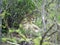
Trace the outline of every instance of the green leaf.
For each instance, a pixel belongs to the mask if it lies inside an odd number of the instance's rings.
[[[7,38],[2,38],[2,41],[5,42],[7,41]]]
[[[43,45],[50,45],[50,43],[48,42],[43,42]]]
[[[10,28],[9,33],[15,32],[15,30],[11,29]]]
[[[20,30],[20,29],[16,30],[15,31],[15,32],[20,33],[21,33]]]
[[[33,41],[35,45],[39,45],[40,44],[40,40],[43,38],[40,37],[38,37],[33,40]]]

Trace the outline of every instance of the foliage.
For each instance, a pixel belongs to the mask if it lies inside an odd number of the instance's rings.
[[[2,7],[3,11],[2,15],[3,19],[7,20],[7,23],[9,27],[16,27],[14,28],[18,27],[18,26],[25,17],[29,17],[27,16],[30,15],[30,14],[34,9],[35,11],[35,6],[33,2],[30,0],[12,0],[14,1],[10,0],[3,0],[3,9]],[[31,16],[32,16],[33,15],[31,15]]]
[[[50,45],[50,42],[47,40],[52,39],[54,39],[56,35],[54,35],[54,38],[50,38],[49,36],[50,36],[56,32],[58,32],[55,30],[59,30],[57,28],[57,24],[60,23],[60,11],[59,2],[58,4],[56,0],[49,0],[51,1],[47,0],[2,0],[2,14],[1,12],[2,20],[2,32],[3,34],[2,33],[3,37],[2,39],[4,43],[5,42],[10,43],[16,45],[16,44],[20,44],[23,45],[21,43],[25,44],[24,43],[26,42],[27,44],[30,43],[33,45],[40,45],[41,41],[40,43],[41,39],[42,40],[42,44],[41,45]],[[39,32],[37,32],[37,33],[32,30],[29,30],[29,27],[28,30],[25,30],[22,25],[23,24],[27,24],[25,23],[29,22],[30,25],[31,22],[35,24],[39,27],[40,27]],[[52,26],[50,25],[55,24],[54,27]],[[48,37],[45,38],[46,34]],[[49,29],[50,26],[52,27],[50,28]],[[3,35],[4,33],[6,35]],[[34,18],[35,20],[32,19]],[[31,21],[33,20],[34,22]],[[26,21],[27,21],[27,22],[23,22]],[[37,30],[35,27],[34,28]],[[42,36],[45,35],[44,37]]]
[[[15,32],[19,34],[20,38],[16,37],[12,36],[14,37],[10,36],[12,37],[6,37],[2,38],[3,42],[9,42],[7,41],[14,43],[18,43],[16,44],[23,42],[23,41],[27,42],[31,42],[31,40],[34,44],[35,45],[39,45],[40,43],[40,41],[42,38],[40,34],[39,36],[35,38],[36,37],[32,38],[27,38],[22,32],[21,34],[21,30],[17,29],[19,30],[9,30],[9,34],[10,34],[14,35],[11,33]],[[44,42],[43,45],[49,45],[49,42]],[[49,39],[44,39],[47,40]],[[15,36],[16,36],[16,35],[15,34]]]

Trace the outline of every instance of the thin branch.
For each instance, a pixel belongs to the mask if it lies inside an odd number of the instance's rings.
[[[58,31],[55,31],[49,35],[46,35],[49,37],[56,33]]]
[[[53,24],[44,34],[42,37],[41,42],[40,40],[40,45],[42,45],[44,39],[47,34],[52,28],[55,24]]]
[[[8,41],[7,42],[7,43],[15,45],[19,45],[19,44]]]

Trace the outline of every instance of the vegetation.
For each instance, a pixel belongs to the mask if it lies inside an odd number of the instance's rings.
[[[0,1],[1,4],[0,5],[1,5],[0,8],[0,15],[1,19],[0,20],[2,19],[2,26],[1,24],[2,30],[0,31],[2,34],[2,38],[1,38],[0,39],[2,39],[2,44],[3,45],[55,45],[56,43],[56,45],[60,44],[59,41],[60,43],[59,39],[60,41],[60,37],[59,33],[60,35],[59,29],[60,31],[59,27],[60,29],[60,1],[58,0],[4,0]],[[1,35],[0,33],[0,38],[1,36]]]

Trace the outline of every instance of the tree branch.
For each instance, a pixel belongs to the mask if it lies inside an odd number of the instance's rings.
[[[42,45],[44,39],[47,34],[52,28],[55,24],[53,24],[44,34],[42,37],[41,42],[40,40],[40,45]]]

